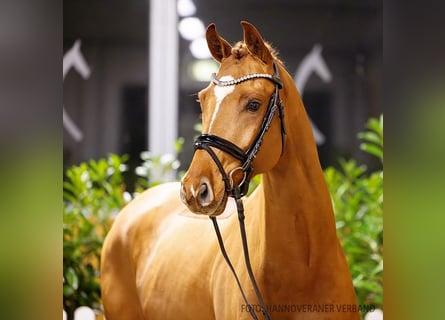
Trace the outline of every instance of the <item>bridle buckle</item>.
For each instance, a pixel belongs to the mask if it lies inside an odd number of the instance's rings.
[[[234,190],[235,184],[234,186],[233,174],[238,171],[241,171],[243,174],[243,178],[237,187],[241,189],[241,186],[245,183],[247,178],[247,174],[245,170],[241,167],[236,167],[230,171],[228,175],[229,179],[230,187],[231,190]]]

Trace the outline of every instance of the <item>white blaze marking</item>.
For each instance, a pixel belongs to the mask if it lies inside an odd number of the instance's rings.
[[[216,98],[216,102],[215,109],[210,122],[209,129],[209,134],[211,130],[214,122],[219,111],[221,103],[226,96],[234,91],[235,87],[235,85],[229,86],[219,86],[215,85],[214,90],[214,94]],[[223,81],[227,81],[234,80],[233,76],[228,75],[230,76],[224,76],[219,79],[219,80]]]

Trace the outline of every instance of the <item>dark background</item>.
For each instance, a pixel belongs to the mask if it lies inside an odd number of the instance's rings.
[[[371,170],[380,164],[359,149],[358,132],[363,130],[367,119],[372,116],[377,117],[382,113],[381,94],[383,28],[382,24],[383,10],[381,1],[283,0],[274,1],[258,0],[235,1],[195,0],[196,15],[205,25],[214,22],[222,36],[232,43],[242,40],[241,20],[247,20],[256,26],[264,38],[277,48],[290,74],[294,75],[301,60],[318,42],[323,48],[322,54],[333,76],[332,82],[325,83],[315,75],[311,76],[305,88],[303,99],[309,115],[326,137],[326,143],[319,150],[322,166],[336,165],[339,157],[353,157],[367,164]],[[85,133],[84,141],[77,143],[64,131],[64,162],[66,166],[93,158],[105,157],[109,152],[126,153],[138,158],[140,152],[147,149],[147,89],[148,82],[149,10],[148,0],[116,1],[90,0],[86,1],[65,0],[63,8],[63,42],[65,51],[70,48],[76,39],[82,39],[82,51],[92,70],[92,76],[86,81],[72,71],[64,80],[64,106]],[[182,170],[187,168],[193,153],[194,124],[199,123],[199,108],[193,95],[208,83],[195,81],[187,74],[188,67],[194,60],[188,48],[189,42],[179,37],[179,135],[185,138],[184,149],[180,156]]]

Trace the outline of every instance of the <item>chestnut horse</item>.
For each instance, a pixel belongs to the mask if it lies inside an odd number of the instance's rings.
[[[232,46],[217,33],[213,23],[207,28],[206,37],[211,54],[220,64],[220,69],[210,85],[199,93],[202,115],[203,133],[190,166],[181,183],[168,183],[148,190],[128,204],[117,217],[103,247],[101,268],[103,304],[107,320],[167,320],[172,319],[217,320],[251,319],[251,315],[230,270],[221,254],[217,239],[208,216],[217,217],[225,247],[248,300],[260,320],[262,316],[257,307],[259,303],[246,269],[234,200],[228,194],[226,178],[230,175],[230,185],[245,185],[252,175],[262,174],[262,182],[249,197],[243,197],[246,216],[245,222],[252,269],[271,319],[360,319],[354,290],[345,257],[337,237],[332,205],[319,160],[311,127],[299,94],[293,81],[274,51],[262,38],[253,25],[243,21],[244,40]],[[279,96],[275,101],[283,110],[271,114],[270,123],[250,164],[251,174],[246,174],[238,157],[228,150],[236,148],[246,153],[255,142],[262,127],[274,94],[279,88]],[[214,141],[205,148],[200,144],[208,136],[219,137],[219,144]],[[232,148],[222,148],[221,141],[231,144]]]

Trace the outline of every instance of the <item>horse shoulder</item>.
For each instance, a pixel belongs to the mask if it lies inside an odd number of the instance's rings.
[[[120,241],[124,249],[130,251],[132,260],[134,261],[138,260],[142,245],[146,246],[155,228],[162,224],[162,221],[182,208],[182,204],[179,199],[179,183],[167,183],[148,189],[131,201],[118,215],[108,236],[111,241]]]
[[[150,239],[152,235],[152,230],[168,215],[168,211],[163,206],[173,205],[179,202],[174,199],[179,197],[179,183],[168,183],[149,189],[135,198],[119,213],[112,227],[105,240],[102,251],[101,275],[103,303],[107,319],[132,319],[136,320],[142,319],[142,308],[139,303],[138,291],[136,284],[136,270],[139,258],[146,251],[145,246],[150,245]]]

